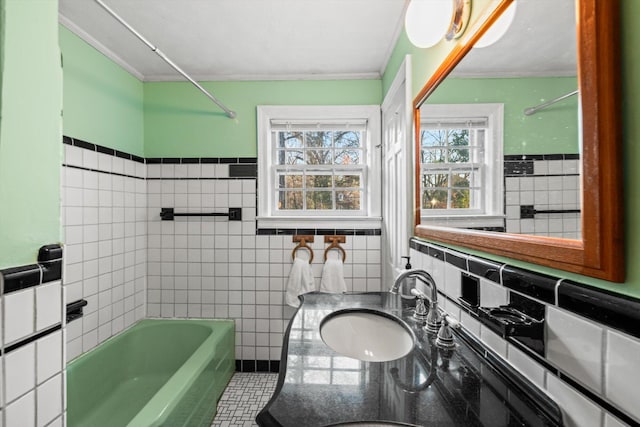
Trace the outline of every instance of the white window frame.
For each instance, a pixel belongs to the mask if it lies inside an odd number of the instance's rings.
[[[352,105],[348,106],[257,106],[258,175],[258,228],[339,228],[352,229],[381,227],[381,158],[380,150],[381,132],[381,114],[379,105]],[[356,212],[308,212],[275,212],[275,148],[276,141],[272,140],[271,122],[288,121],[335,121],[364,120],[367,124],[363,146],[364,161],[363,170],[363,210]]]
[[[421,121],[432,120],[439,118],[453,121],[457,119],[475,117],[486,117],[488,122],[488,129],[485,137],[483,174],[482,178],[482,212],[475,214],[458,213],[452,210],[430,214],[429,210],[420,208],[422,224],[453,227],[504,227],[504,173],[503,140],[504,104],[498,103],[478,104],[423,104],[420,108]]]

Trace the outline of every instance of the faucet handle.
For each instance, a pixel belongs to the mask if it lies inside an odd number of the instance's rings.
[[[425,293],[421,291],[416,288],[412,288],[411,291],[410,291],[412,295],[416,296],[419,300],[423,300],[428,299],[428,297]]]
[[[460,322],[452,317],[445,314],[442,318],[442,324],[437,334],[435,343],[437,347],[444,349],[451,349],[455,348],[455,344],[453,339],[453,335],[450,328],[460,328]]]
[[[415,288],[411,288],[411,294],[417,297],[417,299],[413,317],[420,320],[425,320],[428,315],[428,310],[424,302],[427,297],[424,293]]]

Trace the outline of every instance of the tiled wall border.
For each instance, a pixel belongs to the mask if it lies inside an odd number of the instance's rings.
[[[6,295],[62,279],[62,247],[57,244],[52,245],[47,245],[40,248],[38,258],[38,263],[23,266],[7,268],[0,270],[0,275],[2,275],[2,295]],[[62,329],[62,321],[54,325],[34,334],[24,338],[10,345],[0,349],[0,355],[6,354],[25,346],[35,341],[59,330]]]
[[[521,293],[574,313],[594,320],[608,327],[619,330],[640,339],[640,299],[635,298],[592,287],[581,283],[528,270],[489,260],[473,255],[469,255],[431,243],[423,242],[412,237],[410,244],[411,248],[427,254],[437,259],[443,260],[465,271],[490,280]],[[467,266],[460,263],[459,259],[467,259]],[[500,271],[502,275],[502,284],[500,280]]]
[[[606,327],[620,331],[640,339],[640,299],[630,297],[591,287],[585,284],[528,270],[489,260],[442,246],[412,238],[410,242],[410,248],[451,265],[464,272],[473,274],[520,293],[537,299],[551,306],[558,307],[577,315],[593,320]],[[554,366],[542,356],[534,352],[510,336],[506,341],[521,350],[553,375],[565,382],[612,414],[630,425],[639,425],[633,418],[617,407],[574,379],[566,372]],[[468,315],[480,322],[480,319],[475,310],[464,305],[440,291],[442,297]],[[466,265],[461,260],[466,260]]]
[[[150,181],[157,180],[232,180],[257,178],[257,157],[179,157],[145,158],[92,143],[79,139],[63,135],[63,143],[85,149],[130,160],[147,165],[158,165],[167,164],[182,165],[205,164],[224,164],[229,165],[228,177],[197,177],[181,176],[165,177],[151,176],[143,177],[76,166],[63,163],[63,166],[102,173],[106,173]],[[381,228],[363,229],[331,229],[325,228],[315,229],[277,228],[258,228],[256,223],[256,235],[293,235],[297,234],[314,235],[334,235],[381,236]],[[257,214],[257,202],[256,204],[256,216]]]
[[[257,235],[333,235],[366,236],[381,236],[381,229],[312,229],[306,228],[302,229],[286,228],[259,228],[255,231]]]
[[[128,160],[131,160],[140,163],[145,163],[144,159],[139,156],[106,147],[96,144],[91,143],[80,139],[74,138],[67,136],[63,136],[63,143],[92,151],[96,151],[105,154],[110,155]]]
[[[504,177],[511,177],[536,176],[555,176],[555,174],[534,174],[534,165],[535,161],[566,160],[579,160],[579,154],[541,154],[539,155],[504,155]]]
[[[241,360],[237,359],[235,362],[236,370],[238,372],[262,372],[279,373],[280,365],[280,360]]]
[[[3,326],[2,342],[0,346],[0,359],[2,374],[0,378],[0,422],[4,425],[36,425],[65,425],[66,395],[64,391],[64,345],[65,323],[63,312],[62,266],[63,250],[60,244],[42,246],[38,252],[37,263],[0,270],[1,322]]]

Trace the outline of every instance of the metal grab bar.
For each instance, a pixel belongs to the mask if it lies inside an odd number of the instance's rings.
[[[175,213],[174,208],[161,208],[160,216],[163,221],[168,220],[173,221],[174,217],[181,216],[209,216],[220,217],[224,216],[229,218],[229,221],[242,221],[242,208],[229,208],[228,212],[198,213]]]
[[[545,210],[537,210],[534,206],[530,205],[520,205],[520,218],[525,219],[534,218],[536,214],[554,214],[575,213],[581,213],[581,209],[567,209]]]
[[[230,119],[236,118],[236,112],[229,109],[220,101],[197,82],[191,77],[154,45],[136,30],[101,0],[93,0],[99,5],[146,45],[162,59],[179,73],[190,82],[206,96],[222,109]]]

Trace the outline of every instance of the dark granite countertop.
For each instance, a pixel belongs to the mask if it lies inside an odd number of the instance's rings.
[[[400,305],[398,296],[383,292],[339,295],[314,293],[305,295],[303,304],[290,322],[285,338],[278,385],[271,400],[256,418],[260,426],[308,427],[337,425],[355,422],[386,422],[417,426],[561,426],[561,412],[554,402],[501,360],[487,353],[478,341],[462,330],[455,333],[456,350],[440,350],[433,345],[434,337],[422,330],[421,325],[411,317],[412,309]],[[338,354],[323,342],[319,330],[323,318],[334,311],[354,308],[360,308],[385,312],[401,318],[416,335],[416,345],[410,353],[399,359],[386,362],[364,362]]]

